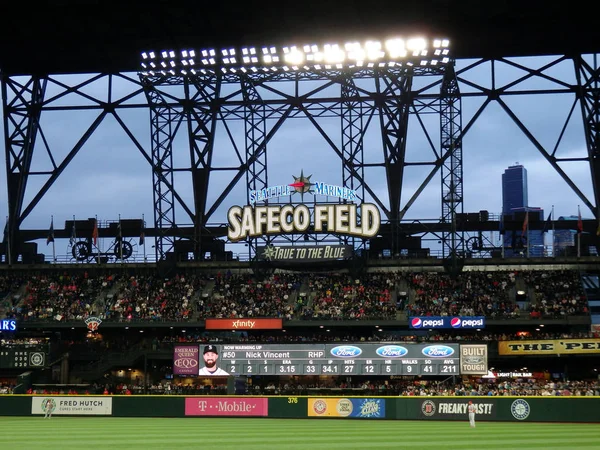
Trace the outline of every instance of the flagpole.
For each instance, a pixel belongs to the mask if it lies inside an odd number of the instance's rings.
[[[11,245],[10,232],[9,221],[9,217],[7,214],[6,218],[6,222],[5,226],[6,234],[7,254],[7,262],[9,266],[12,264],[11,253]]]
[[[578,205],[578,230],[577,249],[577,257],[580,258],[581,254],[581,237],[582,233],[580,229],[579,228],[579,224],[581,216],[580,209],[580,205]]]
[[[527,226],[526,233],[527,243],[526,241],[527,246],[526,253],[526,257],[529,258],[530,256],[530,248],[529,229],[529,216],[528,218],[529,211],[526,212],[527,222]]]
[[[51,215],[51,222],[52,234],[52,238],[53,250],[52,248],[53,254],[53,262],[56,263],[55,243],[54,235],[53,222],[53,215]]]
[[[145,264],[146,262],[146,250],[145,227],[145,221],[144,214],[142,214],[142,225],[144,234],[143,249],[143,260]]]
[[[94,244],[96,248],[97,252],[97,263],[100,264],[101,256],[101,254],[98,243],[99,239],[98,240],[99,230],[99,226],[97,217],[97,213],[95,216],[95,226],[94,224],[95,230],[95,239],[96,243]]]
[[[122,264],[123,260],[123,241],[121,225],[121,217],[119,213],[119,221],[118,225],[119,235],[119,251],[120,261]]]
[[[554,205],[552,205],[551,215],[552,227],[552,256],[555,257],[556,257],[555,243],[555,235],[554,216]]]

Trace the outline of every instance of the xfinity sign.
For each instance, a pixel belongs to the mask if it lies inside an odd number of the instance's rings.
[[[485,327],[485,316],[473,316],[471,317],[467,316],[463,317],[459,316],[450,317],[434,316],[422,316],[420,317],[409,317],[409,327],[412,329],[447,329],[451,328],[460,329],[480,329]]]

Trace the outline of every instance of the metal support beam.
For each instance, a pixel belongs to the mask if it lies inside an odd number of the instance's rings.
[[[408,68],[404,71],[399,73],[386,70],[376,72],[375,81],[379,97],[375,104],[379,107],[386,176],[387,180],[389,203],[389,210],[388,219],[393,223],[397,223],[399,219],[401,200],[401,193],[403,181],[407,133],[411,98],[410,94],[413,78],[412,69]]]
[[[449,151],[450,155],[443,163],[441,169],[442,187],[441,185],[442,222],[450,223],[450,232],[442,233],[442,243],[443,257],[450,259],[451,271],[456,272],[458,265],[458,260],[464,257],[464,232],[456,230],[456,213],[463,213],[463,175],[462,142],[461,136],[462,132],[461,103],[459,87],[453,67],[448,65],[444,75],[440,95],[441,155]]]
[[[8,220],[5,237],[6,251],[6,260],[8,264],[14,263],[18,256],[18,238],[24,199],[34,150],[47,83],[47,79],[34,76],[25,84],[12,83],[10,79],[2,77],[2,89],[5,147],[7,178],[8,206]],[[12,86],[9,96],[8,83]]]
[[[369,121],[366,116],[367,106],[360,98],[360,94],[353,79],[348,77],[341,85],[341,101],[340,105],[341,127],[341,140],[342,185],[355,191],[359,197],[357,204],[365,200],[365,190],[362,181],[365,177],[364,170],[364,137]],[[359,240],[355,238],[344,237],[343,242],[354,246]],[[360,220],[360,211],[358,211],[359,218]]]
[[[577,95],[581,106],[583,123],[591,173],[591,178],[594,195],[595,206],[592,212],[596,218],[600,218],[600,78],[599,55],[595,54],[591,56],[591,62],[586,61],[582,55],[580,55],[574,58],[578,90]]]
[[[195,231],[194,248],[195,258],[202,258],[204,253],[202,249],[202,237],[206,220],[206,210],[212,159],[218,114],[219,114],[217,101],[221,85],[220,77],[216,76],[212,78],[197,79],[196,77],[186,78],[184,86],[186,100],[184,106],[184,111],[187,122],[190,150],[191,170],[194,199],[194,227]]]
[[[245,160],[247,167],[246,173],[247,197],[247,202],[249,205],[249,190],[259,190],[268,187],[268,181],[266,139],[267,134],[266,117],[266,109],[261,97],[254,83],[249,77],[244,75],[240,79],[243,98],[246,105],[244,111],[245,153]],[[250,239],[248,244],[249,258],[256,254],[256,247],[269,242],[268,237],[259,237],[261,238]]]
[[[182,115],[167,103],[155,86],[148,84],[144,88],[150,109],[152,154],[153,197],[154,205],[154,226],[157,231],[155,238],[156,261],[165,261],[168,253],[173,251],[175,238],[169,231],[176,228],[175,215],[173,156],[173,140],[181,123]]]

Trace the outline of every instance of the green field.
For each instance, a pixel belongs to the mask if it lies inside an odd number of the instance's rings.
[[[54,416],[51,420],[40,417],[0,417],[0,449],[14,450],[23,449],[104,449],[108,450],[125,449],[242,449],[246,450],[287,449],[367,449],[390,448],[479,450],[578,449],[600,449],[600,424],[504,423],[480,422],[475,429],[470,428],[467,421],[457,422],[301,419],[165,418],[92,418]]]

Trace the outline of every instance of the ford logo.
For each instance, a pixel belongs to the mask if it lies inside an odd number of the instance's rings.
[[[362,353],[362,349],[358,347],[354,346],[339,346],[330,350],[331,354],[336,357],[354,357],[358,356]]]
[[[468,356],[464,358],[464,362],[468,364],[480,364],[484,362],[484,358],[480,356]]]
[[[448,357],[454,354],[454,349],[448,346],[442,345],[434,345],[423,348],[422,352],[424,356],[431,357]]]
[[[397,357],[401,357],[407,354],[408,350],[404,347],[395,345],[388,345],[377,348],[376,352],[378,356],[392,358]]]

